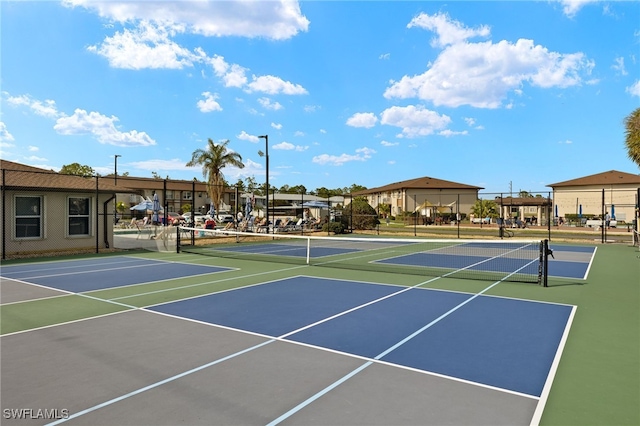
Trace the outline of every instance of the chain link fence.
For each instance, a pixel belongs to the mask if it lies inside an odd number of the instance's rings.
[[[2,259],[94,252],[98,253],[122,250],[174,251],[177,229],[173,225],[260,230],[266,232],[387,234],[451,238],[516,238],[603,242],[633,242],[633,230],[638,230],[638,204],[640,189],[607,189],[525,193],[514,196],[508,193],[491,193],[440,191],[385,194],[349,194],[327,197],[304,193],[269,193],[268,197],[258,190],[248,191],[231,186],[210,187],[203,182],[118,176],[73,176],[39,170],[25,166],[24,170],[1,169],[2,189],[0,228]],[[212,206],[211,195],[219,200],[214,213]],[[181,237],[198,239],[196,231]]]

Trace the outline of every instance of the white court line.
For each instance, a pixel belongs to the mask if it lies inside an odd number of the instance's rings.
[[[583,280],[586,280],[589,274],[591,267],[592,266],[595,259],[595,256],[597,251],[597,247],[595,247],[591,258],[588,264],[587,270],[585,272],[585,276],[584,274]]]
[[[77,413],[65,419],[61,419],[49,425],[55,425],[59,424],[109,405],[172,381],[237,356],[248,352],[268,344],[282,339],[287,336],[308,327],[303,328],[244,350],[193,369],[168,378],[137,390],[122,396],[100,404]],[[494,283],[485,289],[471,297],[416,332],[377,356],[374,360],[377,360],[406,342],[452,313],[472,300],[478,297],[512,275],[528,266],[528,264],[517,270],[511,273],[501,280]],[[369,361],[362,366],[332,385],[278,418],[270,424],[276,424],[287,418],[327,392],[360,372],[373,363],[373,361]],[[441,277],[436,278],[414,286],[405,288],[393,294],[398,294],[428,283]],[[150,312],[154,312],[146,309],[141,309]],[[386,296],[380,299],[386,299]],[[326,319],[322,322],[330,320]]]
[[[136,395],[186,376],[240,355],[244,354],[274,342],[279,341],[283,341],[285,336],[292,334],[291,332],[276,338],[271,338],[267,341],[219,359],[192,369],[167,378],[121,396],[99,404],[81,411],[63,419],[47,424],[47,426],[57,425],[86,414]],[[145,308],[139,308],[139,310],[156,314],[170,316],[174,316],[149,310]],[[428,283],[433,280],[430,280],[425,282],[393,294],[397,294],[409,289]],[[174,317],[179,319],[200,322],[194,320],[178,317]],[[306,327],[293,331],[298,332]],[[381,298],[386,300],[386,297]]]
[[[539,400],[530,423],[531,426],[535,426],[539,425],[547,401],[549,396],[552,384],[556,374],[557,370],[569,333],[577,308],[575,305],[572,309],[553,361]]]
[[[269,340],[232,354],[176,375],[136,390],[124,395],[94,406],[76,413],[66,418],[47,424],[47,426],[52,426],[57,425],[89,413],[99,409],[144,392],[170,382],[174,381],[180,378],[202,370],[238,356],[256,349],[276,341],[277,340]]]
[[[302,328],[246,349],[195,368],[165,379],[124,395],[94,406],[74,414],[65,419],[61,419],[48,425],[51,426],[59,424],[123,400],[159,386],[166,383],[173,381],[240,355],[274,342],[283,340],[285,337],[308,327]],[[293,414],[345,381],[354,376],[385,355],[385,354],[399,346],[442,319],[472,300],[489,290],[502,281],[498,281],[466,300],[410,336],[379,355],[374,360],[368,361],[360,367],[342,378],[336,382],[281,416],[270,424],[277,424],[289,417]],[[411,287],[405,288],[393,294],[396,295],[430,282],[441,277],[437,277]],[[155,311],[148,311],[145,307],[144,311],[151,312]],[[379,299],[386,299],[386,296]],[[508,278],[512,274],[504,278]]]
[[[423,327],[378,355],[373,359],[378,360],[407,342],[453,313],[462,307],[491,289],[512,275],[525,268],[530,264],[535,263],[533,261],[528,264],[506,276],[502,280],[495,282],[483,290],[462,302]],[[365,369],[375,362],[369,361],[364,364],[315,394],[272,421],[266,426],[274,426],[287,419],[316,400]]]

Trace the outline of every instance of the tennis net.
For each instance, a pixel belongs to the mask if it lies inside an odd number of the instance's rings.
[[[273,234],[185,228],[178,230],[178,252],[194,253],[218,257],[295,264],[395,273],[486,280],[500,280],[546,284],[547,249],[545,240],[483,240],[394,238],[325,236],[308,236],[279,233]]]

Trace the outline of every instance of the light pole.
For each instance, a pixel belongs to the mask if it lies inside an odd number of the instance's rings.
[[[117,185],[117,162],[119,157],[121,157],[121,155],[115,155],[114,158],[115,158],[114,171],[114,185]]]
[[[261,139],[265,139],[265,146],[266,168],[266,215],[267,233],[269,228],[269,213],[268,209],[269,199],[269,167],[268,144],[268,135],[257,136]]]

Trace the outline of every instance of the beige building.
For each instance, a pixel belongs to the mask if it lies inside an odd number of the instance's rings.
[[[64,251],[82,251],[109,248],[113,243],[113,202],[116,189],[111,180],[103,178],[72,176],[8,161],[2,160],[0,167],[2,178],[2,192],[0,230],[2,236],[1,253],[2,257],[44,254]]]
[[[352,195],[357,196],[365,196],[372,207],[377,210],[379,205],[385,204],[390,206],[390,212],[393,217],[406,212],[411,213],[417,212],[421,217],[432,218],[439,214],[461,214],[468,215],[478,196],[478,191],[484,188],[428,177],[422,177],[414,179],[398,182],[379,187],[357,192]]]
[[[619,222],[625,222],[629,223],[634,220],[638,203],[638,196],[640,189],[640,175],[612,170],[601,173],[547,185],[553,189],[553,207],[555,216],[561,218],[569,214],[599,217],[607,213]]]

